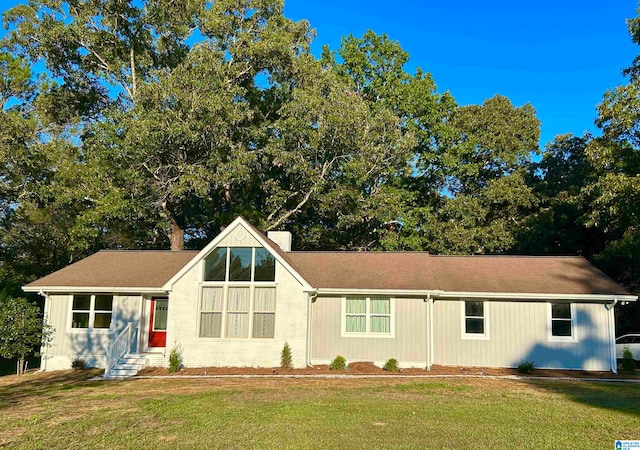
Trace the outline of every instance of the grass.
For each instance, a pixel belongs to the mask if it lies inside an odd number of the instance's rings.
[[[482,379],[212,379],[165,379],[95,382],[86,380],[96,372],[64,372],[55,374],[28,375],[20,379],[14,376],[0,378],[0,446],[27,448],[247,448],[399,448],[613,448],[615,439],[638,439],[640,427],[640,386],[630,384]]]

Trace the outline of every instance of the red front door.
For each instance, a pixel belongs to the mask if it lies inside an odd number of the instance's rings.
[[[167,321],[168,299],[164,298],[153,298],[151,302],[150,315],[149,337],[148,346],[151,347],[166,347],[166,331]]]

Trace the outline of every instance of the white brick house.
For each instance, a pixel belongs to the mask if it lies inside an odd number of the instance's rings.
[[[45,297],[45,319],[56,329],[54,340],[42,353],[42,370],[66,369],[78,356],[114,375],[128,374],[127,366],[166,365],[170,348],[179,346],[186,367],[227,366],[277,367],[285,341],[291,345],[295,367],[326,363],[339,354],[351,361],[372,361],[378,365],[393,357],[403,366],[430,368],[432,364],[512,367],[525,359],[535,361],[537,367],[616,371],[613,310],[617,302],[638,299],[582,258],[490,256],[445,257],[419,252],[291,252],[291,235],[286,232],[263,234],[239,217],[201,251],[102,251],[23,287],[26,292],[38,292]]]

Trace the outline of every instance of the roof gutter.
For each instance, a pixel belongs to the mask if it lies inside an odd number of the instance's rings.
[[[168,294],[171,290],[166,290],[159,287],[102,287],[80,286],[27,286],[22,286],[23,292],[35,292],[41,295],[55,293],[139,293]]]
[[[374,295],[399,295],[414,296],[423,298],[430,296],[440,297],[445,292],[440,290],[419,290],[397,289],[364,289],[342,288],[319,288],[319,289],[312,291],[317,293],[317,295],[342,295],[346,294],[363,295],[367,294]]]
[[[611,302],[615,300],[624,301],[636,301],[639,297],[632,295],[579,294],[528,293],[498,292],[445,291],[443,290],[420,290],[398,289],[365,289],[343,288],[321,288],[313,291],[320,295],[343,295],[347,294],[362,295],[370,294],[373,295],[401,295],[423,297],[430,295],[438,299],[458,299],[462,298],[466,299],[475,298],[481,299],[532,300],[541,300],[550,301],[555,300],[607,302]]]

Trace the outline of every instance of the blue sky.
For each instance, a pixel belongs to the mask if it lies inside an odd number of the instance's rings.
[[[293,20],[308,19],[317,34],[313,51],[318,55],[322,44],[328,44],[333,50],[339,46],[341,37],[350,34],[360,37],[368,29],[387,34],[401,45],[411,56],[408,68],[412,73],[415,65],[432,74],[440,92],[450,91],[459,104],[478,104],[496,94],[507,95],[516,106],[529,102],[534,106],[542,123],[541,144],[547,143],[554,135],[571,132],[580,135],[585,131],[597,132],[595,125],[596,107],[606,90],[624,82],[621,72],[640,51],[630,40],[625,20],[636,16],[637,1],[628,0],[601,1],[587,0],[539,0],[535,2],[505,1],[439,1],[325,0],[321,1],[285,0],[285,15]]]
[[[340,45],[341,37],[351,34],[359,37],[368,29],[387,34],[401,45],[412,57],[407,68],[411,72],[418,66],[432,74],[440,92],[450,91],[459,104],[479,104],[496,94],[507,95],[516,106],[530,102],[535,108],[542,123],[542,146],[558,134],[571,132],[580,135],[585,131],[598,132],[593,122],[596,115],[595,108],[606,90],[625,82],[620,70],[629,65],[640,49],[631,42],[624,19],[636,16],[637,0],[617,0],[606,2],[590,0],[540,0],[536,2],[463,0],[439,2],[428,0],[393,1],[385,0],[285,0],[285,16],[295,20],[307,19],[317,32],[312,51],[319,56],[322,45],[327,44],[334,50]],[[17,4],[18,0],[1,0],[0,11]]]

